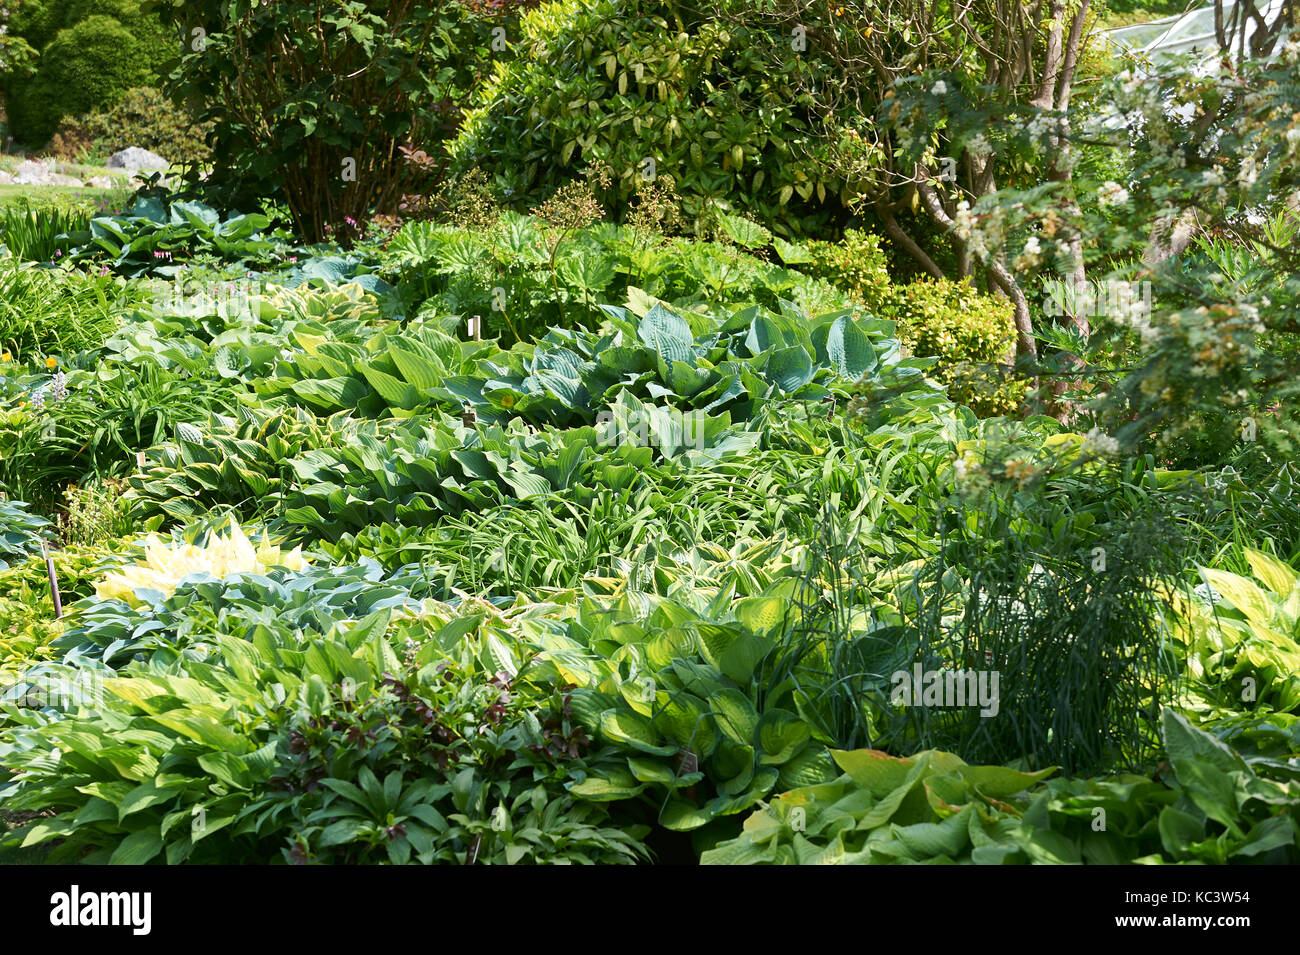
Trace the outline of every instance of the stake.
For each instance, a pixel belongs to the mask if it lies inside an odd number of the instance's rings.
[[[60,594],[52,556],[49,552],[46,542],[42,541],[41,545],[49,580],[56,620],[61,618],[63,614]]]

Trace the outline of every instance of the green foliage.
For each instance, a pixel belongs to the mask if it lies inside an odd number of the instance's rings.
[[[1174,578],[1186,560],[1187,545],[1169,496],[1150,493],[1158,477],[1136,462],[1118,468],[1093,458],[1093,446],[1083,435],[1056,434],[1043,443],[993,424],[983,426],[983,438],[956,444],[960,456],[946,476],[957,492],[934,518],[935,552],[895,587],[896,605],[921,636],[919,662],[924,671],[973,670],[999,675],[1000,691],[994,719],[983,708],[918,705],[919,687],[891,694],[890,748],[906,749],[942,746],[972,760],[1003,762],[1024,757],[1033,765],[1056,764],[1074,773],[1143,764],[1155,743],[1158,705],[1172,695],[1173,669],[1160,620],[1162,602],[1150,582]]]
[[[155,636],[152,661],[129,663],[121,672],[50,665],[28,672],[12,697],[29,703],[2,707],[9,722],[0,762],[15,777],[3,787],[6,807],[54,806],[57,815],[37,819],[8,837],[8,844],[30,846],[57,839],[56,858],[94,863],[205,862],[237,857],[265,862],[629,862],[647,856],[633,832],[612,829],[599,806],[574,807],[562,784],[583,769],[587,740],[572,729],[566,703],[550,684],[533,680],[509,623],[486,608],[465,617],[448,605],[425,602],[418,617],[394,609],[422,590],[383,581],[362,567],[278,582],[253,576],[194,584],[184,606],[158,608],[174,617],[219,615],[226,625],[248,636],[211,636],[177,654]],[[310,638],[275,611],[295,612]],[[378,585],[354,600],[358,578]],[[260,591],[252,601],[239,589],[250,585]],[[352,617],[367,602],[378,609]]]
[[[58,656],[52,644],[63,631],[63,623],[55,619],[46,561],[40,554],[34,554],[0,571],[0,697],[31,666]],[[68,605],[93,593],[93,581],[103,574],[102,564],[111,551],[104,547],[73,546],[49,550],[62,599]]]
[[[874,750],[831,752],[844,774],[832,782],[785,793],[747,818],[742,835],[703,853],[704,864],[904,864],[927,863],[1024,864],[1117,864],[1134,863],[1279,864],[1297,860],[1300,804],[1291,767],[1262,758],[1246,759],[1172,710],[1163,711],[1162,734],[1171,772],[1162,779],[1131,776],[1039,782],[1052,769],[1031,775],[1000,766],[969,766],[952,754],[931,750],[903,760]]]
[[[166,37],[157,21],[139,15],[122,20],[80,4],[80,10],[61,10],[62,4],[49,3],[51,15],[63,14],[63,26],[39,47],[39,58],[31,76],[10,76],[6,85],[7,115],[16,138],[38,148],[46,143],[65,116],[74,116],[115,105],[129,90],[155,83],[164,60],[171,54],[175,41]],[[126,11],[139,11],[137,2],[117,4]]]
[[[887,296],[891,283],[885,254],[882,250],[880,238],[872,233],[856,229],[846,230],[841,241],[806,240],[796,244],[776,244],[777,252],[788,265],[840,288],[861,304],[873,307]]]
[[[458,168],[492,170],[502,199],[526,208],[544,200],[583,163],[607,162],[617,177],[609,198],[617,214],[627,209],[639,178],[670,175],[696,232],[711,232],[720,213],[745,212],[783,236],[825,231],[843,212],[838,200],[842,185],[806,154],[827,149],[799,85],[827,76],[821,59],[793,51],[791,37],[747,16],[748,3],[724,2],[723,17],[656,0],[620,4],[602,0],[567,0],[545,5],[522,17],[520,46],[531,54],[497,66],[489,81],[477,92],[452,152]]]
[[[196,123],[188,113],[168,100],[155,88],[147,86],[128,90],[113,106],[63,121],[56,134],[71,142],[85,143],[93,153],[106,156],[131,146],[147,149],[176,164],[208,165],[212,154],[204,139],[212,125]]]
[[[630,303],[640,315],[657,299],[682,312],[706,310],[720,313],[729,306],[757,304],[778,312],[788,300],[812,315],[844,307],[849,301],[826,284],[809,280],[800,273],[768,263],[740,249],[718,243],[665,239],[604,223],[579,230],[566,239],[553,267],[546,253],[548,233],[542,220],[506,213],[490,228],[473,230],[424,222],[410,223],[397,234],[383,254],[381,267],[423,313],[434,310],[462,317],[481,316],[484,333],[536,338],[547,327],[595,326],[603,318],[602,303]]]
[[[624,750],[627,763],[594,773],[570,791],[596,801],[618,801],[648,794],[660,825],[672,830],[692,830],[747,809],[778,785],[785,787],[828,779],[832,769],[824,748],[801,717],[800,699],[789,684],[771,685],[764,666],[797,609],[789,599],[791,579],[779,580],[789,568],[764,566],[777,549],[770,543],[739,548],[732,554],[708,544],[688,554],[655,560],[655,551],[648,547],[610,599],[585,599],[566,634],[547,637],[541,659],[554,666],[564,681],[578,685],[571,695],[578,718],[600,739]]]
[[[258,213],[242,214],[223,219],[215,209],[198,202],[176,201],[166,205],[158,199],[139,198],[128,214],[119,216],[96,216],[90,220],[89,229],[69,236],[70,248],[68,262],[107,260],[115,273],[133,277],[148,275],[174,276],[178,273],[175,261],[206,253],[243,266],[253,263],[266,263],[281,256],[284,246],[279,240],[261,234],[271,223],[266,216]]]
[[[978,292],[967,283],[924,280],[901,286],[890,286],[871,307],[879,316],[896,321],[900,339],[912,354],[940,358],[935,374],[954,401],[968,406],[982,416],[1017,415],[1027,384],[1011,376],[1009,357],[1014,349],[1013,305],[1007,300]]]
[[[14,560],[39,551],[41,540],[49,537],[49,520],[30,512],[25,502],[0,500],[0,571],[7,569]]]
[[[1174,633],[1185,646],[1187,671],[1198,692],[1212,705],[1232,711],[1264,709],[1291,713],[1300,707],[1300,576],[1280,559],[1253,548],[1244,548],[1243,556],[1257,582],[1225,570],[1208,567],[1198,568],[1205,581],[1194,598],[1171,594],[1175,606]]]
[[[7,413],[0,421],[0,489],[51,510],[58,504],[67,485],[92,477],[119,477],[135,464],[135,454],[161,441],[176,425],[206,419],[211,412],[228,410],[233,398],[214,369],[199,377],[156,356],[136,363],[102,361],[97,352],[87,352],[65,370],[19,377],[15,396],[4,403]]]
[[[53,261],[67,250],[68,244],[64,234],[87,228],[91,214],[89,208],[70,203],[61,207],[34,205],[29,199],[3,207],[0,211],[0,242],[8,254],[21,261]]]
[[[204,42],[182,51],[169,76],[169,91],[192,108],[200,122],[210,124],[216,168],[203,188],[247,197],[279,195],[287,204],[299,234],[313,242],[327,238],[329,228],[343,233],[348,221],[365,222],[370,211],[395,212],[404,193],[412,192],[431,176],[404,162],[398,147],[423,146],[441,166],[440,142],[454,131],[467,91],[487,62],[508,52],[487,50],[496,19],[479,17],[460,1],[432,5],[412,2],[334,4],[315,0],[251,5],[230,0],[206,0],[181,6],[159,5],[163,22],[187,34],[195,22],[205,24]],[[267,64],[263,69],[249,70],[250,62]],[[237,72],[241,83],[232,86],[229,78]]]
[[[68,354],[99,346],[120,322],[120,314],[141,300],[140,289],[128,286],[110,276],[90,275],[81,272],[43,269],[12,260],[0,261],[0,351],[9,355],[8,361],[0,362],[0,378],[22,374],[22,362],[35,363],[44,357]]]
[[[979,416],[1015,415],[1020,408],[1027,383],[1008,376],[1015,343],[1012,304],[1007,300],[978,292],[967,283],[928,279],[905,284],[892,283],[878,236],[868,232],[849,229],[840,243],[809,240],[796,244],[777,243],[777,251],[790,266],[843,290],[853,301],[868,308],[874,316],[894,321],[900,341],[912,355],[938,358],[934,374],[954,401],[972,408]]]

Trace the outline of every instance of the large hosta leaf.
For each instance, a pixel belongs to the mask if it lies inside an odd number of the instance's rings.
[[[675,361],[691,363],[693,354],[694,336],[688,324],[683,317],[657,304],[641,320],[638,326],[638,335],[642,341],[655,350],[668,365]]]
[[[827,331],[825,347],[829,363],[842,377],[855,381],[871,370],[877,362],[875,351],[868,336],[855,324],[850,316],[842,315],[834,320]]]

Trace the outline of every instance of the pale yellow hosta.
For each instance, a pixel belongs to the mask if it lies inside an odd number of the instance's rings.
[[[136,563],[109,574],[94,587],[98,599],[120,599],[134,606],[141,604],[132,591],[149,588],[170,595],[183,578],[193,574],[204,573],[222,577],[239,572],[264,573],[269,567],[281,567],[292,570],[302,570],[307,565],[299,547],[286,553],[264,538],[256,548],[233,519],[226,535],[212,535],[205,546],[167,542],[152,534],[146,539],[143,558]]]

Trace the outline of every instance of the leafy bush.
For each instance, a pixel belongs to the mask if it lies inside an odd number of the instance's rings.
[[[581,165],[601,161],[613,168],[617,177],[610,199],[617,214],[627,209],[639,178],[670,174],[697,231],[708,231],[719,212],[745,212],[784,236],[824,231],[843,214],[838,199],[843,184],[824,177],[823,166],[812,161],[805,151],[828,148],[817,139],[818,121],[799,92],[800,80],[813,81],[823,67],[818,57],[795,52],[791,35],[768,30],[745,16],[750,4],[736,0],[722,4],[729,20],[658,0],[569,0],[544,5],[522,17],[520,46],[531,54],[499,67],[477,94],[452,151],[457,168],[493,170],[502,199],[526,208],[545,200]]]
[[[1016,343],[1011,302],[975,291],[968,283],[926,279],[907,284],[892,284],[876,235],[850,229],[840,244],[811,241],[778,249],[790,264],[839,288],[880,317],[895,321],[901,341],[913,355],[938,357],[935,375],[953,400],[970,407],[982,416],[1014,414],[1019,410],[1027,383],[1010,378],[1010,357]]]
[[[873,750],[831,752],[844,774],[833,782],[785,793],[746,819],[743,834],[702,854],[704,864],[869,864],[944,863],[1009,864],[1095,864],[1158,863],[1257,864],[1294,863],[1300,856],[1300,808],[1291,775],[1274,760],[1244,758],[1170,709],[1162,714],[1162,735],[1170,769],[1162,779],[1128,776],[1038,783],[1051,769],[1030,775],[1001,766],[970,766],[948,752],[926,751],[904,760]]]
[[[728,306],[758,304],[778,312],[786,300],[815,315],[848,305],[846,297],[828,285],[721,243],[669,240],[604,223],[580,230],[566,238],[553,261],[546,252],[553,238],[541,219],[506,213],[490,227],[476,230],[417,221],[403,228],[384,251],[380,265],[383,275],[391,275],[419,312],[450,313],[464,320],[478,314],[485,334],[527,339],[539,336],[546,327],[593,327],[604,318],[602,303],[635,303],[642,313],[656,298],[683,312],[705,310],[721,313]]]
[[[531,674],[515,631],[520,624],[483,605],[466,615],[447,605],[422,600],[418,615],[395,609],[418,597],[421,588],[389,583],[360,567],[274,581],[254,575],[186,585],[190,590],[156,608],[198,635],[180,655],[156,633],[147,640],[173,667],[131,662],[119,672],[48,665],[27,673],[10,698],[30,703],[2,707],[11,727],[0,747],[0,766],[15,776],[2,787],[6,808],[49,807],[57,814],[34,820],[5,841],[30,846],[56,839],[56,857],[91,863],[208,862],[233,858],[265,862],[630,862],[647,856],[636,831],[613,828],[600,805],[576,805],[563,783],[582,777],[589,743],[571,724],[566,702],[554,685]],[[220,632],[207,629],[214,606],[220,606]],[[356,581],[369,581],[372,589],[358,594]]]
[[[252,262],[265,262],[280,256],[284,247],[280,241],[259,234],[270,226],[270,218],[258,213],[242,214],[223,219],[217,211],[201,203],[178,201],[165,205],[160,199],[137,199],[129,214],[118,216],[97,216],[90,221],[89,230],[70,235],[69,262],[101,259],[106,252],[114,272],[131,277],[153,274],[167,276],[176,275],[176,261],[206,253],[243,265]]]
[[[40,56],[32,76],[10,76],[6,86],[6,104],[10,126],[18,139],[38,148],[47,142],[65,116],[74,116],[113,106],[130,90],[156,82],[160,68],[175,46],[163,32],[157,20],[139,15],[127,17],[127,22],[79,4],[80,10],[61,10],[62,4],[53,1],[46,6],[52,14],[63,13],[64,26],[40,47]],[[115,4],[129,12],[138,11],[139,3],[129,2]]]
[[[778,245],[777,250],[784,260],[798,270],[821,279],[847,292],[856,302],[873,307],[887,296],[891,283],[886,257],[881,248],[881,239],[873,233],[851,228],[845,232],[841,241],[806,240],[794,245]]]
[[[211,161],[211,151],[204,141],[212,125],[196,123],[188,113],[176,106],[153,87],[139,87],[128,91],[111,107],[64,120],[55,134],[50,149],[70,160],[77,160],[86,152],[106,156],[131,146],[147,149],[176,164],[197,164],[205,166]]]
[[[1008,359],[1014,346],[1013,308],[1010,301],[975,291],[968,283],[921,280],[910,284],[888,288],[873,307],[879,316],[896,321],[900,338],[913,355],[939,357],[936,377],[945,384],[951,398],[983,415],[1014,415],[1019,411],[1027,383],[1013,378]]]
[[[210,124],[216,165],[204,189],[224,190],[230,198],[279,195],[290,209],[298,234],[313,242],[328,238],[327,229],[365,221],[370,211],[395,212],[402,196],[442,171],[424,172],[406,162],[398,150],[423,143],[440,166],[438,143],[452,133],[459,122],[459,108],[478,73],[492,58],[509,52],[487,50],[499,18],[479,16],[461,2],[429,4],[410,2],[336,4],[315,0],[249,5],[228,0],[204,0],[179,6],[163,5],[159,12],[165,23],[187,33],[194,23],[205,24],[204,44],[184,50],[170,75],[170,92],[193,108],[199,121]],[[264,69],[248,70],[251,62],[266,64]]]

